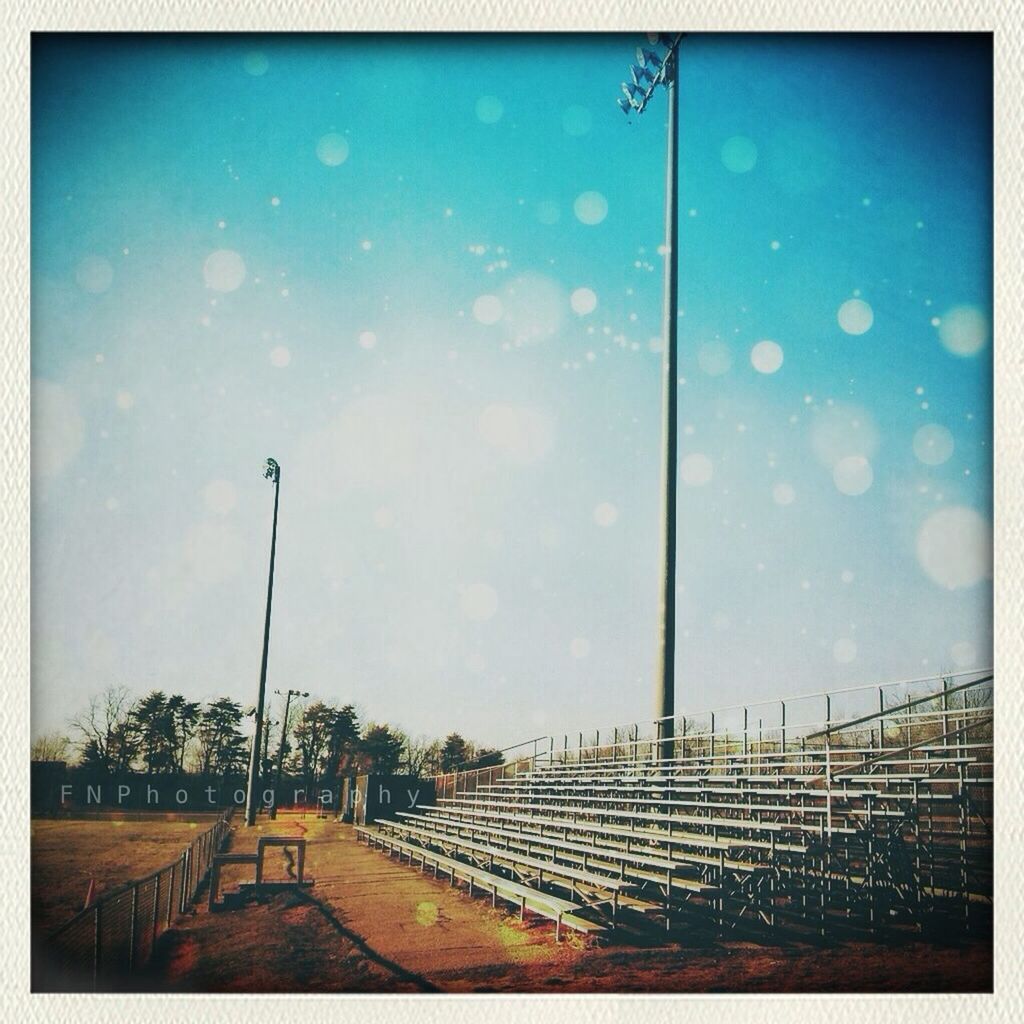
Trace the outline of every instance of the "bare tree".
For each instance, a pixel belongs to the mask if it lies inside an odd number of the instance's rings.
[[[80,734],[79,744],[82,762],[108,771],[128,769],[138,752],[138,734],[133,722],[133,700],[126,686],[110,686],[100,694],[91,698],[88,709],[70,721],[70,726]]]
[[[432,740],[426,736],[422,735],[414,738],[407,738],[405,748],[403,752],[403,762],[409,774],[416,777],[428,776],[440,773],[441,754],[442,746],[440,740]]]
[[[31,761],[67,761],[71,746],[71,738],[55,731],[37,737],[33,742],[31,748]]]

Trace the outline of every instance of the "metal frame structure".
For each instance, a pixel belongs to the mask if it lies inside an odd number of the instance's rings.
[[[917,931],[986,928],[992,899],[992,778],[993,676],[989,670],[834,691],[677,717],[670,751],[656,721],[605,730],[549,742],[502,766],[437,777],[437,803],[377,824],[379,834],[573,902],[571,913],[610,927],[625,914],[643,914],[669,926],[685,914],[721,931],[765,932],[784,928],[823,937],[875,934],[894,927]]]

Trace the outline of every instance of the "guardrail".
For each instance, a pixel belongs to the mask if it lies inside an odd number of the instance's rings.
[[[81,911],[43,939],[33,957],[33,991],[77,991],[113,989],[149,961],[159,938],[172,924],[176,917],[190,907],[209,872],[215,854],[221,849],[230,830],[231,808],[210,828],[195,838],[174,861],[143,877],[129,882],[99,896],[94,903]]]

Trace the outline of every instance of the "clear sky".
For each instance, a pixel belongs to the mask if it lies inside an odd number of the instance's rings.
[[[269,689],[298,687],[421,735],[458,731],[492,745],[650,717],[658,590],[661,324],[665,97],[628,122],[615,103],[639,37],[36,37],[33,59],[33,734],[56,728],[110,682],[253,704],[258,681],[273,492],[261,469],[267,455],[283,465]],[[684,41],[681,72],[678,707],[692,709],[991,663],[991,69],[989,37],[694,36]]]

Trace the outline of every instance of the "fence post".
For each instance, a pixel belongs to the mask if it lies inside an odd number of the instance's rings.
[[[138,884],[136,881],[132,888],[131,914],[129,938],[128,963],[128,972],[132,973],[134,969],[135,959],[135,949],[137,925],[138,895]]]
[[[98,989],[98,982],[101,969],[101,915],[102,899],[94,904],[94,946],[93,969],[93,980],[94,990]]]
[[[156,875],[152,920],[151,952],[156,942],[158,936],[159,906],[161,887],[162,872]]]
[[[170,875],[168,893],[168,903],[166,920],[165,925],[165,930],[170,927],[172,918],[173,908],[174,887],[176,870],[176,863],[170,866]]]
[[[785,701],[781,701],[781,733],[780,752],[782,756],[780,762],[783,770],[785,770],[786,762],[785,756],[786,746],[786,708]]]

